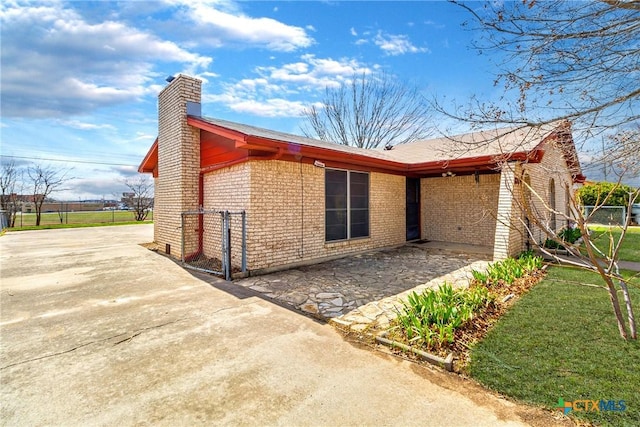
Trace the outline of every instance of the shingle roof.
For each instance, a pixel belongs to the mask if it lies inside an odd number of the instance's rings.
[[[248,135],[277,141],[322,148],[341,152],[361,155],[381,159],[411,164],[469,158],[492,156],[498,156],[506,153],[521,152],[528,152],[534,149],[550,134],[559,127],[562,123],[554,123],[539,127],[517,127],[470,133],[449,137],[443,137],[397,145],[390,150],[357,148],[286,133],[209,117],[202,117],[206,122]]]
[[[392,160],[408,163],[417,163],[491,156],[498,156],[518,152],[529,152],[537,148],[545,138],[558,128],[560,124],[556,123],[540,127],[516,127],[477,132],[460,135],[417,141],[411,143],[396,145],[390,150],[384,151],[385,155]]]
[[[309,138],[303,136],[286,133],[253,126],[224,120],[207,117],[202,117],[201,119],[212,124],[216,125],[248,135],[277,141],[315,147],[324,148],[330,150],[372,157],[387,160],[391,160],[385,153],[380,151],[360,148]]]

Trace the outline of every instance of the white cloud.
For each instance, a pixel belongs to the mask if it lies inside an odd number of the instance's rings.
[[[232,3],[220,2],[209,2],[186,0],[174,0],[167,3],[180,6],[186,12],[186,16],[198,26],[193,34],[202,42],[218,48],[228,42],[239,42],[246,44],[265,47],[271,50],[289,52],[312,45],[314,41],[306,32],[304,28],[288,25],[271,18],[264,17],[256,18],[248,16],[236,10]]]
[[[151,141],[155,140],[156,136],[155,134],[149,134],[142,132],[136,132],[136,136],[134,140],[136,141],[145,140],[151,140]]]
[[[350,34],[355,37],[359,36],[358,35],[358,34],[354,28],[352,26],[350,29]]]
[[[66,126],[82,130],[93,130],[104,129],[113,130],[117,129],[112,125],[108,124],[100,124],[88,123],[75,120],[61,120],[60,123]]]
[[[274,98],[263,101],[257,100],[237,100],[229,105],[232,110],[239,113],[246,113],[264,117],[296,117],[301,116],[306,104],[298,101],[294,101],[278,98]]]
[[[410,53],[430,53],[429,49],[425,47],[417,47],[412,44],[407,35],[395,35],[384,33],[380,31],[374,38],[374,42],[386,55],[395,56]]]
[[[184,64],[186,71],[195,73],[211,64],[211,58],[190,52],[171,42],[160,39],[152,34],[115,21],[91,23],[86,21],[74,10],[59,2],[32,3],[10,2],[0,7],[0,24],[2,28],[2,49],[0,54],[3,66],[1,82],[3,92],[1,102],[3,114],[10,117],[61,117],[76,114],[85,114],[98,108],[128,102],[157,91],[158,87],[150,84],[158,77],[154,69],[154,62],[175,62]]]
[[[308,101],[294,99],[303,95],[315,94],[327,87],[336,87],[352,78],[354,74],[370,74],[377,66],[370,68],[353,59],[343,58],[339,59],[325,58],[318,58],[310,53],[300,56],[300,61],[285,64],[278,67],[255,67],[254,72],[259,76],[252,79],[243,79],[236,82],[222,85],[222,92],[217,94],[208,94],[203,97],[203,102],[212,102],[224,105],[233,111],[269,117],[299,117],[304,108],[309,105]]]
[[[424,21],[424,24],[428,26],[431,26],[437,29],[441,29],[445,28],[445,25],[440,23],[438,23],[432,20],[428,20]]]

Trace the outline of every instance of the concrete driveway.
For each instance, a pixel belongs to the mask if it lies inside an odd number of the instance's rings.
[[[544,411],[514,404],[495,397],[469,381],[351,344],[330,327],[246,293],[234,296],[194,276],[170,260],[136,244],[152,240],[152,226],[142,225],[78,229],[49,230],[12,233],[0,237],[1,288],[0,413],[2,425],[420,425],[551,425],[557,421]]]

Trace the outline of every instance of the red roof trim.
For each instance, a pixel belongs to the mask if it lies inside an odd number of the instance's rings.
[[[235,142],[235,150],[247,150],[248,155],[237,159],[229,159],[218,164],[213,163],[201,165],[200,171],[204,173],[246,161],[259,159],[266,160],[280,158],[287,160],[294,156],[297,160],[302,157],[329,162],[334,162],[344,165],[348,165],[397,174],[435,174],[448,170],[470,171],[477,170],[491,170],[502,161],[526,161],[532,163],[539,163],[545,153],[541,146],[549,137],[545,138],[538,146],[529,152],[516,152],[504,156],[498,155],[489,155],[476,157],[433,161],[415,164],[410,164],[361,154],[335,150],[329,148],[306,145],[250,135],[213,124],[197,117],[189,116],[186,123],[203,131],[217,135]],[[139,168],[139,172],[145,173],[153,172],[157,177],[158,149],[158,140],[156,139]],[[256,155],[261,152],[266,155]],[[249,150],[254,153],[250,155]]]
[[[154,178],[157,177],[158,153],[158,139],[157,137],[143,160],[140,165],[138,169],[138,173],[153,173]]]
[[[187,124],[208,132],[213,133],[231,140],[238,141],[244,141],[247,135],[240,132],[219,126],[208,122],[200,118],[189,116],[187,118]]]

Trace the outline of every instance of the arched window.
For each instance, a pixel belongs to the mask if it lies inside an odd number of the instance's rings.
[[[550,221],[549,226],[551,230],[556,230],[556,197],[555,182],[553,178],[549,182],[549,189],[548,193],[549,197],[549,207],[551,211],[550,214]]]

